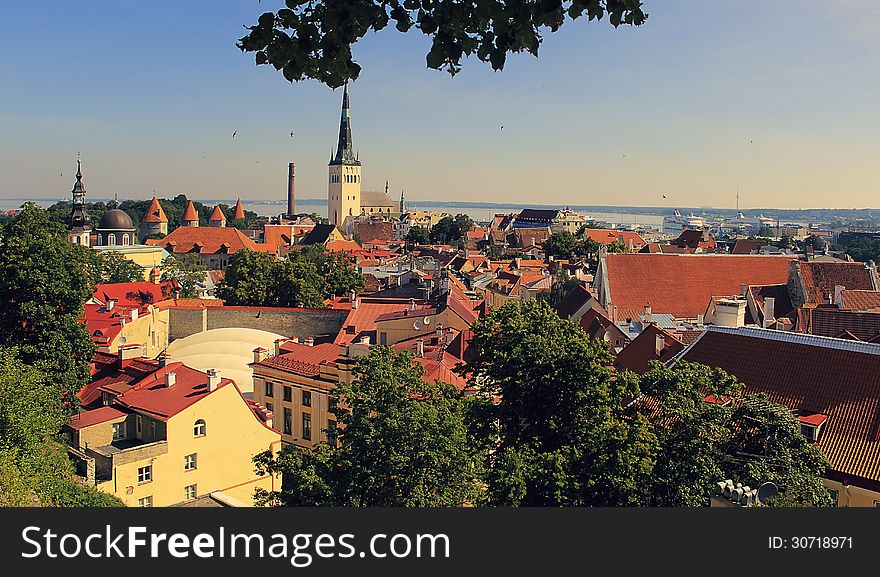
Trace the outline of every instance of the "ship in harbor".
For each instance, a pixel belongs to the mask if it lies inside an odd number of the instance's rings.
[[[678,235],[684,230],[703,230],[706,226],[704,219],[691,213],[685,216],[678,210],[675,210],[673,215],[668,215],[663,219],[662,232],[667,234]]]

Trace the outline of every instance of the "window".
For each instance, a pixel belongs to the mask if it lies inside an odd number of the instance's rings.
[[[268,411],[273,412],[274,412],[274,407],[272,403],[266,403],[266,407]]]
[[[108,236],[108,240],[107,244],[112,246],[116,245],[116,238],[115,234],[109,234]]]
[[[127,246],[128,244],[129,246],[129,235],[125,234],[124,233],[122,237],[123,245]]]
[[[816,427],[811,425],[801,424],[801,431],[807,439],[807,440],[811,442],[815,442],[816,438]]]
[[[265,382],[265,397],[273,397],[274,387],[273,383],[269,382]]]
[[[337,432],[336,423],[335,419],[328,419],[327,434],[327,441],[332,445],[336,445]]]
[[[832,489],[828,489],[828,491],[832,499],[834,507],[839,506],[839,494],[837,490]]]
[[[149,423],[150,425],[150,432],[151,438],[155,439],[157,436],[157,427],[156,422],[151,420]]]
[[[113,440],[123,439],[125,436],[125,425],[124,421],[119,423],[113,423],[112,428],[113,433],[112,436]]]
[[[309,413],[303,412],[302,415],[302,436],[303,440],[311,440],[311,418]]]
[[[206,422],[202,419],[198,419],[194,424],[194,437],[202,437],[206,435]]]
[[[303,390],[302,395],[302,405],[305,407],[311,407],[311,393]]]
[[[139,435],[142,433],[142,416],[137,414],[136,419],[136,430]]]
[[[139,484],[151,482],[152,480],[152,465],[146,465],[148,466],[138,468],[138,482]]]
[[[196,498],[197,494],[197,485],[194,484],[192,485],[185,486],[184,491],[184,500],[192,500]]]
[[[140,498],[138,501],[138,506],[141,507],[152,507],[153,505],[153,500],[152,496],[145,496],[147,497]]]
[[[291,402],[292,400],[292,391],[291,387],[287,386],[284,386],[283,391],[283,400],[286,402]]]
[[[197,467],[197,454],[192,454],[184,456],[184,470],[186,471],[195,470]]]
[[[288,435],[292,434],[292,410],[288,408],[283,408],[283,432]]]

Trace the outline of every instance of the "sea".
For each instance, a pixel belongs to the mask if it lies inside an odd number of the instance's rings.
[[[452,214],[465,214],[477,222],[490,221],[495,214],[519,213],[523,208],[549,209],[563,209],[565,205],[548,205],[502,204],[471,202],[407,201],[407,209],[412,210],[437,211]],[[624,207],[605,207],[588,207],[568,206],[572,209],[596,220],[621,225],[639,225],[660,228],[665,214],[645,212],[645,208],[639,208],[629,211]],[[286,211],[286,200],[243,200],[241,200],[244,208],[263,216],[274,216]],[[297,199],[296,206],[297,212],[317,213],[322,216],[327,212],[327,199]],[[20,199],[0,199],[0,210],[5,211],[18,209],[26,202],[33,202],[43,207],[48,207],[62,199]],[[237,199],[196,199],[206,204],[215,204],[222,203],[233,206]],[[100,201],[105,201],[110,199],[94,199]]]

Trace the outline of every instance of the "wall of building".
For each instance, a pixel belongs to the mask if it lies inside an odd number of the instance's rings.
[[[131,344],[139,344],[145,347],[144,354],[149,358],[154,358],[168,347],[169,339],[169,311],[148,307],[148,313],[140,314],[136,320],[128,320],[114,339],[107,347],[107,352],[116,353],[120,345]]]
[[[279,334],[289,337],[297,336],[302,339],[322,335],[335,335],[340,330],[347,315],[347,311],[335,310],[252,308],[248,307],[210,307],[203,309],[170,309],[170,341],[188,336],[202,331],[223,328],[251,328]]]
[[[460,331],[469,328],[466,322],[448,308],[439,313],[426,316],[424,312],[417,311],[411,311],[411,315],[397,319],[376,322],[378,343],[373,344],[384,344],[389,346],[410,338],[420,335],[432,335],[440,324],[445,328],[454,328]],[[420,328],[414,327],[417,320]],[[425,323],[426,317],[430,321]]]
[[[837,507],[880,507],[880,493],[867,489],[851,485],[845,486],[837,481],[827,479],[823,479],[823,483],[827,488],[836,492],[838,500]]]
[[[253,489],[259,487],[268,490],[280,489],[280,481],[272,476],[259,477],[255,474],[252,459],[254,455],[267,450],[278,450],[280,446],[280,435],[265,426],[258,420],[234,386],[229,384],[218,389],[173,417],[167,423],[167,450],[164,454],[146,455],[140,459],[115,467],[112,480],[99,484],[98,488],[114,494],[130,506],[137,506],[141,498],[152,496],[154,506],[169,506],[184,501],[186,486],[195,484],[198,497],[218,490],[247,503],[252,503]],[[152,481],[139,484],[137,477],[139,468],[152,464]],[[195,437],[193,433],[194,422],[199,419],[206,420],[206,436]],[[189,471],[184,470],[184,456],[196,454],[197,468]]]

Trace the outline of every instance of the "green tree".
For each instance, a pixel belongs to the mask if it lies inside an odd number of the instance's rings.
[[[625,253],[630,252],[628,248],[625,244],[617,240],[607,245],[607,249],[608,253]]]
[[[118,283],[139,282],[144,280],[143,272],[143,268],[120,253],[115,251],[103,251],[99,253],[94,253],[94,276],[93,281],[97,284]]]
[[[53,375],[56,392],[64,396],[69,410],[74,410],[76,402],[75,394],[90,378],[89,366],[94,350],[90,333],[81,320],[84,313],[83,303],[92,296],[95,288],[91,274],[92,255],[87,247],[68,244],[65,227],[51,221],[48,212],[29,202],[16,217],[4,224],[0,236],[0,316],[0,346],[15,346],[23,361],[35,365]]]
[[[459,214],[454,217],[448,216],[441,219],[430,229],[429,236],[430,242],[436,244],[449,244],[456,243],[461,240],[467,230],[469,230],[472,223],[469,217],[463,214]]]
[[[800,244],[805,251],[806,247],[811,247],[815,253],[824,251],[827,245],[826,241],[820,237],[812,235],[808,235]]]
[[[258,473],[282,473],[285,478],[280,492],[257,491],[257,502],[266,505],[302,506],[389,506],[422,507],[458,506],[474,501],[477,489],[477,462],[466,424],[468,404],[461,392],[450,385],[438,382],[431,384],[422,380],[423,367],[413,361],[412,353],[397,353],[388,347],[373,346],[368,356],[358,358],[353,383],[339,383],[332,393],[332,410],[340,426],[334,443],[320,442],[310,449],[290,445],[275,458],[268,451],[255,457]]]
[[[336,253],[326,255],[322,272],[325,280],[324,294],[325,298],[330,297],[347,295],[352,291],[358,293],[362,291],[366,283],[364,276],[358,272],[352,257],[344,253]]]
[[[653,424],[654,433],[660,442],[661,452],[653,473],[646,481],[651,487],[646,504],[657,506],[707,506],[715,483],[728,477],[753,488],[771,480],[780,487],[783,495],[775,504],[829,506],[832,500],[820,481],[828,463],[815,445],[810,444],[800,430],[799,422],[787,408],[771,402],[764,395],[746,395],[736,378],[719,369],[680,361],[672,369],[654,361],[650,371],[641,377],[640,388],[651,402],[639,403],[640,409]],[[721,402],[705,402],[708,395]]]
[[[193,254],[182,254],[180,255],[171,255],[163,260],[160,267],[161,275],[160,279],[163,283],[167,282],[174,283],[182,298],[194,298],[198,296],[198,285],[204,282],[207,268],[199,263],[198,256]],[[171,297],[171,293],[164,296]]]
[[[75,478],[72,465],[63,446],[53,438],[64,422],[64,407],[56,389],[46,373],[20,361],[20,352],[13,348],[0,348],[0,506],[118,506],[122,503],[116,498],[80,484]]]
[[[274,276],[275,260],[273,256],[267,253],[253,251],[245,249],[236,252],[230,259],[225,275],[215,292],[217,297],[223,300],[227,305],[267,305],[270,301],[272,286],[275,281]]]
[[[543,31],[555,32],[567,21],[584,17],[591,21],[607,17],[611,25],[641,25],[647,17],[639,0],[569,0],[557,2],[496,2],[488,0],[469,0],[452,4],[438,0],[347,0],[340,2],[288,0],[285,8],[262,14],[237,45],[243,52],[254,52],[257,65],[270,64],[290,82],[313,78],[333,88],[359,76],[361,67],[353,61],[351,47],[369,32],[382,30],[393,20],[398,32],[406,32],[414,26],[433,41],[426,58],[427,67],[434,69],[445,69],[452,75],[460,71],[462,58],[474,55],[497,71],[503,68],[508,54],[526,51],[537,57]]]
[[[479,430],[487,432],[486,502],[493,505],[592,506],[629,505],[644,503],[644,479],[652,472],[658,443],[644,417],[625,408],[638,394],[637,382],[629,375],[615,375],[609,367],[613,360],[605,344],[593,340],[573,322],[561,319],[546,303],[538,300],[507,303],[474,324],[470,347],[476,357],[461,369],[480,385],[485,397],[502,399],[496,404],[484,403],[473,420]]]
[[[845,249],[846,253],[856,261],[861,262],[865,262],[869,261],[880,262],[880,239],[875,239],[867,237],[861,237],[849,244]]]
[[[269,302],[274,306],[290,307],[323,308],[325,280],[321,275],[315,262],[300,255],[274,264],[273,268]]]
[[[582,240],[570,232],[566,231],[552,234],[541,246],[547,257],[553,256],[558,259],[562,259],[567,260],[584,254],[584,245]]]
[[[430,238],[428,230],[424,227],[418,226],[411,226],[405,238],[407,243],[425,245],[430,243]]]

